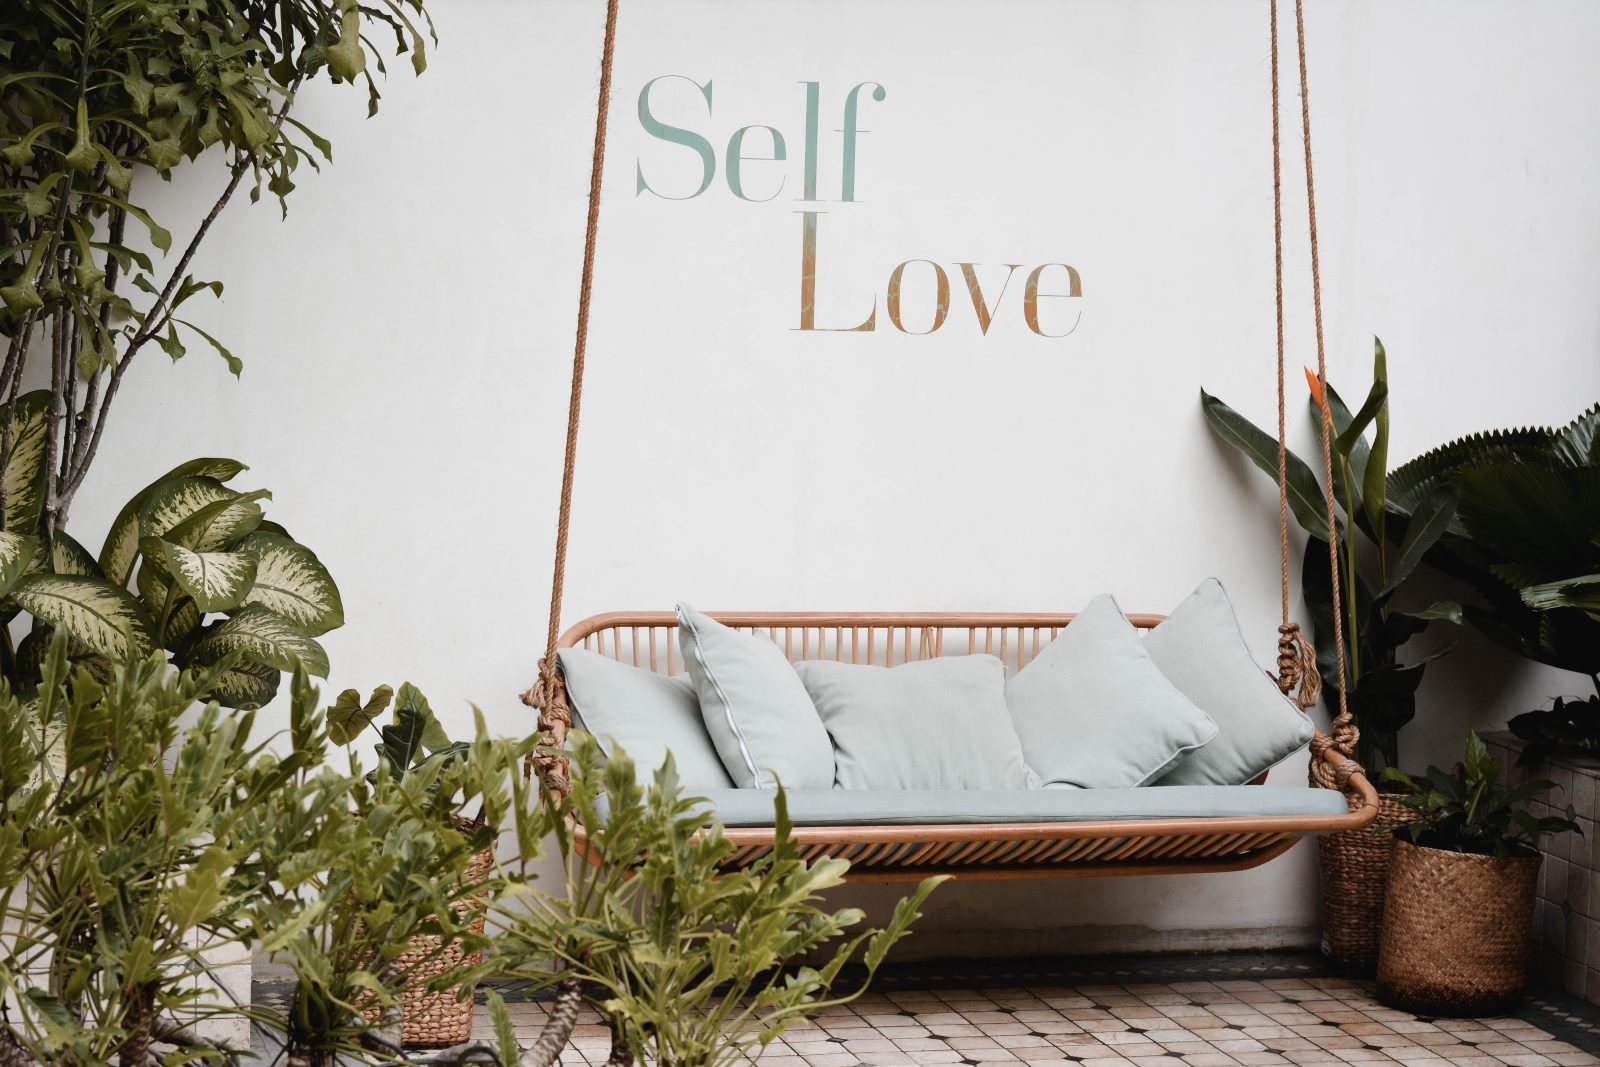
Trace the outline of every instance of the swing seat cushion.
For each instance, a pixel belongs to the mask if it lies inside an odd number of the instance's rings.
[[[832,739],[835,761],[835,788],[843,790],[890,789],[913,790],[1026,789],[1039,784],[1027,765],[1004,698],[1005,666],[996,656],[980,654],[941,657],[887,667],[820,660],[803,661],[794,665]]]
[[[1335,790],[1300,787],[1256,786],[1175,786],[1092,789],[953,790],[786,790],[789,815],[796,826],[875,826],[879,825],[1047,823],[1205,818],[1315,817],[1344,814],[1347,810],[1345,795]],[[731,827],[760,827],[774,824],[774,792],[728,789],[705,791],[706,814]]]
[[[835,778],[834,754],[828,734],[806,689],[783,651],[766,636],[741,633],[682,603],[677,606],[679,643],[705,726],[723,765],[736,786],[747,789],[774,789],[780,780],[786,788],[831,789]]]
[[[688,678],[660,675],[581,648],[562,648],[558,654],[576,726],[592,734],[608,759],[619,744],[635,762],[635,773],[641,784],[648,784],[670,750],[684,789],[695,791],[733,787],[733,782],[716,752],[704,724],[695,691]]]
[[[1143,648],[1143,641],[1110,594],[1094,598],[1063,632],[1009,680],[1005,693],[1026,761],[1046,786],[1100,789],[1141,786],[1157,781],[1193,751],[1213,741],[1218,725],[1170,682]]]
[[[1209,578],[1144,639],[1144,649],[1169,681],[1215,721],[1220,731],[1213,741],[1186,756],[1158,783],[1164,785],[1237,785],[1246,783],[1307,744],[1314,734],[1313,724],[1279,689],[1251,657],[1233,609],[1221,583]]]

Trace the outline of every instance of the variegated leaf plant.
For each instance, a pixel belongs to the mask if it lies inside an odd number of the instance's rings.
[[[66,634],[73,659],[99,677],[109,677],[112,665],[165,649],[174,665],[184,669],[208,667],[235,656],[207,697],[230,707],[260,706],[273,698],[283,674],[299,666],[314,676],[326,677],[328,658],[317,638],[344,622],[337,584],[315,554],[263,515],[264,491],[240,492],[225,484],[247,468],[233,460],[204,458],[176,467],[134,496],[117,515],[97,557],[59,528],[43,544],[36,523],[44,465],[25,448],[15,448],[3,475],[8,488],[0,547],[0,619],[29,614],[34,626],[14,649],[9,632],[0,636],[4,673],[17,686],[34,682],[41,650],[52,632]],[[27,440],[32,399],[24,396],[12,425],[13,440]]]

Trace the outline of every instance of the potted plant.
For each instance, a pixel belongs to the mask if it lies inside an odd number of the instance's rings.
[[[1420,562],[1439,539],[1455,510],[1454,491],[1446,485],[1418,494],[1403,513],[1392,505],[1394,475],[1387,474],[1389,412],[1385,349],[1375,340],[1374,381],[1360,409],[1353,414],[1330,384],[1323,397],[1319,381],[1308,372],[1311,414],[1320,434],[1322,401],[1326,401],[1334,425],[1331,451],[1342,624],[1347,645],[1346,698],[1361,736],[1356,756],[1376,783],[1383,768],[1399,763],[1399,733],[1417,712],[1415,695],[1428,665],[1454,647],[1449,642],[1412,656],[1404,649],[1435,622],[1459,623],[1462,609],[1451,601],[1439,601],[1415,611],[1396,606]],[[1359,971],[1370,971],[1377,959],[1391,840],[1387,834],[1351,831],[1318,838],[1324,955]],[[1328,560],[1328,522],[1321,483],[1313,468],[1291,451],[1287,456],[1290,513],[1308,534],[1302,572],[1303,599],[1312,622],[1324,702],[1336,711],[1339,699],[1331,575]],[[1202,410],[1214,430],[1272,478],[1278,475],[1277,441],[1219,399],[1202,391]],[[1416,817],[1394,794],[1380,793],[1379,826],[1394,826]]]
[[[456,762],[471,759],[473,745],[451,740],[420,690],[406,682],[397,693],[389,686],[379,686],[365,702],[354,688],[343,691],[326,713],[330,740],[349,747],[369,728],[379,737],[374,748],[380,765],[366,774],[367,781],[420,782],[429,793],[437,793],[437,782]],[[480,962],[482,951],[468,942],[442,946],[437,936],[419,936],[411,952],[396,961],[396,969],[413,977],[401,997],[404,1045],[416,1047],[444,1047],[464,1042],[470,1037],[473,1008],[473,983],[437,989],[430,979],[445,974],[455,974]],[[442,820],[452,825],[463,838],[484,840],[485,812],[469,818],[448,797],[436,796]],[[487,881],[495,860],[492,833],[473,857],[465,876],[468,885]],[[476,938],[484,929],[483,901],[472,899],[455,906],[456,918]],[[389,724],[379,728],[377,720],[393,702]],[[374,1007],[368,1014],[376,1020],[380,1012]]]
[[[420,935],[433,935],[446,953],[457,943],[485,944],[452,920],[455,905],[480,891],[466,877],[488,831],[464,837],[439,816],[445,804],[483,803],[493,823],[506,819],[507,781],[531,744],[490,740],[480,726],[471,757],[433,777],[381,778],[371,784],[332,765],[317,693],[299,669],[287,687],[291,725],[273,743],[264,739],[254,713],[205,701],[232,659],[180,673],[158,653],[115,665],[105,682],[68,659],[70,641],[60,633],[42,650],[39,683],[24,693],[0,677],[0,1004],[0,1064],[10,1067],[154,1067],[182,1062],[227,1065],[255,1062],[248,1050],[252,1023],[262,1026],[288,1066],[308,1067],[395,1062],[383,1035],[358,1010],[363,1001],[395,1005],[410,983],[409,948]],[[255,953],[288,963],[296,979],[287,1005],[256,1003],[216,966]]]
[[[1551,781],[1535,780],[1508,789],[1500,784],[1501,761],[1492,756],[1475,731],[1468,734],[1463,760],[1451,773],[1430,767],[1428,783],[1419,782],[1390,767],[1384,777],[1408,790],[1402,802],[1422,818],[1393,832],[1397,838],[1389,874],[1376,986],[1381,1001],[1403,1010],[1432,1015],[1478,1015],[1504,1012],[1517,1000],[1525,984],[1536,886],[1542,857],[1537,847],[1543,835],[1579,829],[1572,820],[1559,816],[1534,817],[1521,805],[1555,786]]]
[[[585,1001],[607,1021],[612,1036],[609,1067],[648,1062],[665,1067],[727,1067],[754,1062],[789,1027],[862,996],[892,947],[909,934],[927,897],[946,877],[927,877],[896,903],[883,927],[863,929],[864,913],[855,907],[830,909],[823,894],[842,884],[850,860],[825,856],[806,859],[793,835],[782,787],[773,792],[776,834],[771,850],[748,867],[727,867],[736,848],[699,799],[682,792],[671,754],[644,787],[631,760],[620,748],[605,758],[591,736],[570,734],[570,792],[531,797],[532,783],[515,781],[511,815],[519,841],[535,842],[553,830],[567,866],[563,889],[552,896],[540,888],[534,848],[524,848],[501,869],[508,889],[495,908],[498,962],[505,973],[559,990],[545,1034],[526,1055],[517,1046],[502,1008],[491,1000],[503,1063],[549,1064]],[[569,827],[574,821],[592,829],[586,851],[577,848]]]

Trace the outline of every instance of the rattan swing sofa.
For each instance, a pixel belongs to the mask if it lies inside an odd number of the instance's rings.
[[[939,823],[878,825],[797,825],[792,832],[805,858],[832,856],[851,860],[851,880],[878,882],[913,881],[938,873],[968,879],[1117,875],[1244,870],[1272,860],[1305,836],[1367,827],[1376,813],[1378,797],[1366,778],[1332,744],[1319,744],[1312,756],[1326,768],[1329,783],[1342,780],[1348,811],[1336,814],[1206,818],[1127,819],[1073,822]],[[768,636],[792,659],[825,659],[886,666],[948,654],[991,653],[1011,671],[1020,670],[1072,621],[1074,614],[935,613],[733,613],[711,613],[718,621],[743,632]],[[559,647],[582,647],[636,667],[671,675],[684,670],[675,633],[678,620],[673,612],[613,612],[587,618],[564,632]],[[755,862],[772,847],[772,827],[727,826],[724,833],[736,849],[727,862],[735,867]],[[1164,616],[1143,614],[1128,617],[1142,631],[1156,626]],[[587,838],[581,825],[573,829],[579,849],[586,848]]]
[[[896,881],[946,874],[962,878],[1065,877],[1235,871],[1257,866],[1285,852],[1302,836],[1365,831],[1378,815],[1378,796],[1353,757],[1357,733],[1345,700],[1344,647],[1331,468],[1332,414],[1320,390],[1324,500],[1328,521],[1339,710],[1328,732],[1317,731],[1310,747],[1310,785],[1340,792],[1345,803],[1306,805],[1317,813],[1103,818],[1082,821],[906,822],[796,825],[792,835],[808,859],[826,855],[850,859],[853,880]],[[558,793],[568,788],[563,747],[573,718],[557,653],[563,647],[582,647],[650,670],[677,674],[676,616],[666,612],[619,612],[591,616],[562,633],[560,623],[619,0],[608,1],[557,533],[547,644],[536,681],[522,699],[537,711],[545,744],[536,764],[547,788]],[[1073,621],[1074,614],[944,613],[738,613],[712,613],[725,626],[770,637],[793,660],[818,658],[887,666],[952,653],[986,652],[1018,670]],[[1282,590],[1276,682],[1304,711],[1317,703],[1321,683],[1316,657],[1289,616],[1288,516],[1289,482],[1284,438],[1285,374],[1277,4],[1271,0],[1274,206],[1276,248],[1279,532]],[[1297,0],[1302,116],[1319,383],[1326,383],[1303,19]],[[772,849],[773,825],[729,825],[725,832],[735,849],[726,862],[731,868],[752,863]],[[1161,615],[1129,616],[1142,631],[1159,624]],[[574,840],[587,853],[591,838],[577,825]],[[1161,793],[1158,785],[1137,792]]]

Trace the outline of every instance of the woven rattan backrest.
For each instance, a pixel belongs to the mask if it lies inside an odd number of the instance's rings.
[[[944,655],[990,654],[999,658],[1012,673],[1028,663],[1073,620],[1075,614],[963,613],[812,613],[711,612],[714,618],[740,631],[768,636],[793,661],[820,659],[887,666]],[[561,638],[560,647],[581,647],[635,666],[670,675],[682,673],[684,666],[676,635],[677,620],[672,612],[615,612],[590,617],[569,629]],[[1142,632],[1159,624],[1164,615],[1131,615],[1127,618]]]

